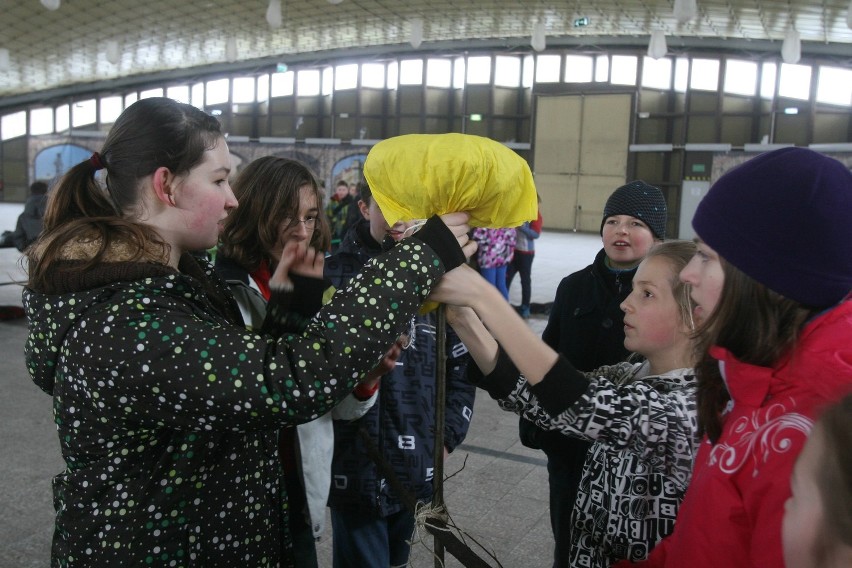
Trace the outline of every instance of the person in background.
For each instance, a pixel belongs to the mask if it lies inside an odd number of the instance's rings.
[[[486,228],[478,227],[473,230],[472,237],[478,244],[477,257],[477,262],[480,274],[489,282],[498,289],[506,300],[508,300],[507,276],[507,270],[512,261],[517,237],[517,232],[515,228]]]
[[[120,566],[187,564],[210,567],[243,566],[293,566],[276,433],[280,428],[312,420],[330,411],[382,357],[445,271],[460,266],[476,247],[468,241],[467,213],[434,217],[415,235],[364,268],[357,287],[341,291],[311,320],[302,334],[263,335],[246,330],[233,296],[210,264],[189,253],[215,246],[227,216],[239,205],[229,185],[230,153],[218,120],[197,108],[164,97],[144,98],[127,107],[112,126],[100,151],[70,169],[51,192],[41,237],[26,250],[28,281],[22,296],[30,327],[23,355],[34,384],[53,397],[53,412],[65,469],[52,480],[56,513],[51,565]],[[321,252],[289,241],[270,279],[272,312],[284,313],[292,299],[290,274],[301,274],[321,283]],[[339,325],[348,320],[383,322],[373,327]]]
[[[38,238],[42,231],[43,219],[47,204],[47,197],[48,185],[42,181],[35,181],[29,188],[30,194],[25,203],[23,212],[18,217],[15,229],[10,236],[11,242],[21,253]]]
[[[852,431],[849,426],[852,422],[852,395],[848,395],[822,413],[810,434],[796,462],[791,479],[791,494],[785,505],[782,533],[785,568],[840,568],[852,566]]]
[[[394,369],[382,377],[378,389],[378,400],[362,418],[352,421],[335,420],[335,452],[332,468],[332,485],[329,503],[333,528],[333,568],[385,568],[408,563],[415,519],[413,511],[407,509],[399,491],[406,491],[417,501],[427,503],[432,499],[435,437],[435,397],[438,365],[435,312],[407,319],[404,347]],[[362,189],[359,205],[364,219],[349,231],[337,253],[326,259],[325,274],[339,290],[348,290],[362,265],[386,250],[394,250],[409,228],[403,221],[389,227],[367,184]],[[446,330],[446,415],[444,427],[445,457],[465,439],[472,416],[475,387],[465,380],[468,362],[467,350],[452,330]],[[401,487],[396,487],[369,454],[373,447],[392,470]]]
[[[782,523],[784,504],[790,496],[790,474],[817,416],[828,405],[852,391],[852,235],[852,172],[838,161],[806,148],[785,148],[756,156],[719,177],[699,204],[692,222],[698,241],[698,253],[680,276],[693,286],[693,298],[709,314],[700,329],[698,379],[699,434],[703,435],[692,479],[677,518],[674,533],[659,543],[641,567],[725,567],[783,566]]]
[[[610,195],[605,205],[601,225],[602,248],[591,265],[564,278],[558,286],[547,325],[542,335],[544,342],[567,359],[577,369],[584,372],[625,360],[629,354],[624,345],[623,313],[620,306],[630,293],[637,266],[654,244],[666,238],[667,205],[660,189],[637,179],[618,188]],[[519,422],[520,439],[526,446],[543,450],[547,454],[551,521],[555,539],[554,566],[558,568],[568,565],[571,524],[570,520],[589,447],[587,441],[541,430],[522,417]]]
[[[539,238],[541,234],[543,221],[540,209],[541,198],[537,195],[539,206],[536,220],[523,223],[517,230],[517,237],[512,262],[507,266],[506,281],[506,288],[510,291],[515,274],[519,274],[522,292],[521,304],[518,309],[521,316],[525,319],[530,318],[531,286],[532,265],[535,253],[535,239]]]
[[[267,306],[272,294],[270,280],[285,247],[291,242],[320,251],[327,250],[330,239],[328,225],[322,213],[322,193],[314,176],[305,164],[287,158],[268,156],[257,159],[246,166],[234,181],[233,190],[240,206],[226,219],[216,260],[216,270],[231,288],[247,328],[260,332],[268,322]],[[392,368],[399,350],[396,346],[379,367],[368,373],[349,395],[331,411],[314,420],[279,430],[278,444],[289,505],[288,518],[297,568],[314,568],[318,566],[315,542],[324,532],[334,441],[332,418],[351,420],[359,418],[375,403],[374,386],[382,373]],[[303,331],[308,321],[321,308],[322,288],[302,275],[292,275],[293,299],[290,305],[291,331]]]
[[[643,559],[660,539],[671,533],[678,506],[689,483],[697,442],[696,384],[692,368],[695,353],[693,307],[688,286],[679,281],[679,273],[696,251],[694,242],[672,241],[653,246],[637,269],[631,293],[620,306],[625,313],[625,348],[644,357],[644,362],[623,362],[582,373],[535,336],[517,315],[497,300],[493,291],[470,270],[460,271],[434,289],[432,299],[473,309],[448,307],[448,319],[468,347],[476,364],[468,377],[500,402],[502,409],[522,414],[545,429],[592,442],[582,474],[582,480],[571,518],[570,543],[560,543],[562,549],[571,551],[567,565],[604,568],[621,559]]]
[[[346,181],[341,179],[336,184],[334,193],[326,206],[325,211],[331,230],[331,239],[329,251],[334,252],[339,246],[347,230],[347,221],[351,208],[357,208],[357,204],[351,195],[349,185]]]

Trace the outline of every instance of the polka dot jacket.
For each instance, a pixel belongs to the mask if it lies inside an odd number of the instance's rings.
[[[56,514],[51,566],[175,566],[233,567],[279,566],[282,542],[289,543],[285,524],[287,503],[281,487],[275,428],[305,422],[324,414],[351,391],[360,375],[372,367],[404,328],[445,268],[441,258],[421,240],[410,239],[372,262],[313,319],[304,333],[276,338],[250,333],[243,327],[229,292],[207,263],[184,255],[179,272],[154,262],[122,262],[120,257],[75,274],[62,269],[86,258],[57,260],[51,290],[24,289],[24,303],[30,327],[25,349],[26,365],[36,385],[53,396],[55,419],[66,469],[53,479]]]

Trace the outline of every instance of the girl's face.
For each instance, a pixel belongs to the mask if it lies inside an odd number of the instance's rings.
[[[299,206],[296,218],[284,217],[279,224],[278,233],[278,239],[274,248],[270,252],[272,257],[276,260],[280,257],[286,243],[292,240],[302,243],[305,248],[310,244],[314,231],[319,213],[318,203],[316,193],[310,185],[306,184],[299,188]]]
[[[175,207],[179,212],[182,221],[177,230],[178,247],[184,251],[200,250],[207,249],[215,245],[223,228],[223,223],[229,212],[239,205],[228,182],[230,170],[230,155],[226,142],[221,137],[215,147],[205,152],[202,162],[191,170],[185,177],[178,179],[173,195]]]
[[[681,360],[685,347],[688,348],[688,330],[682,321],[679,304],[673,295],[671,280],[675,275],[669,260],[656,255],[641,262],[633,279],[633,290],[621,304],[621,308],[625,313],[624,318],[625,346],[628,350],[642,354],[648,359],[654,372],[664,372],[677,367],[660,370],[658,362]]]
[[[724,274],[718,254],[704,242],[696,240],[698,251],[680,273],[680,280],[691,285],[691,296],[696,304],[695,317],[700,321],[706,319],[714,310],[719,300],[724,282]]]
[[[786,500],[782,529],[782,537],[785,565],[790,568],[807,568],[816,567],[816,550],[820,545],[818,538],[823,530],[824,520],[823,503],[817,480],[817,472],[821,466],[825,443],[819,426],[814,428],[796,462],[791,479],[791,496]]]
[[[628,215],[615,215],[607,218],[604,223],[602,231],[602,239],[605,251],[613,268],[626,269],[634,267],[647,253],[655,242],[653,234],[648,226],[641,220]]]

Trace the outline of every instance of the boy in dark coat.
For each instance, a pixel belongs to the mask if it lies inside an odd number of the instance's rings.
[[[332,485],[329,500],[333,530],[333,568],[353,568],[397,566],[407,564],[415,515],[406,509],[396,490],[368,454],[368,446],[362,437],[363,432],[394,472],[406,491],[419,501],[431,501],[434,463],[435,401],[436,374],[438,362],[436,356],[436,316],[434,312],[416,316],[411,320],[405,343],[394,370],[381,378],[376,403],[362,418],[351,421],[335,420],[335,449],[332,467]],[[405,224],[401,222],[389,228],[368,187],[364,183],[358,205],[365,219],[350,229],[337,252],[325,260],[324,274],[338,289],[345,288],[348,282],[370,258],[393,246],[403,235]],[[475,387],[465,379],[469,357],[466,348],[452,330],[447,328],[446,417],[444,428],[445,456],[464,440],[472,415]]]

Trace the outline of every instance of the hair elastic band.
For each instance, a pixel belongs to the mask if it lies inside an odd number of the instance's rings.
[[[96,171],[104,168],[101,158],[98,152],[94,152],[90,158],[90,162]]]

